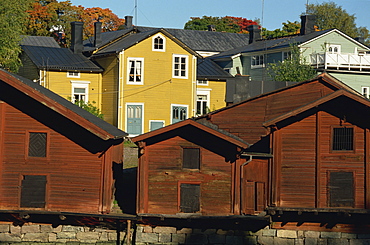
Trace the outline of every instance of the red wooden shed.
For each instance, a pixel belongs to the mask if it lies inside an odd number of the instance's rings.
[[[370,102],[355,91],[329,75],[325,73],[312,80],[303,82],[255,97],[196,118],[133,138],[140,148],[138,213],[199,213],[203,215],[216,215],[220,213],[224,215],[257,215],[266,212],[278,220],[282,219],[284,212],[298,216],[308,213],[315,217],[331,219],[333,214],[338,218],[343,212],[353,217],[357,215],[366,213],[370,206],[369,166],[370,138]],[[218,133],[216,141],[213,134],[198,125],[208,125],[207,129]],[[192,168],[183,168],[196,162]],[[290,221],[300,219],[289,216]],[[186,209],[182,207],[188,205],[194,208]],[[225,155],[232,156],[228,158],[220,157]],[[307,220],[316,220],[305,216]],[[231,138],[237,142],[231,143]],[[229,144],[234,147],[225,147]]]
[[[0,72],[0,210],[15,210],[49,212],[65,212],[99,214],[109,213],[112,205],[114,188],[113,169],[113,164],[122,164],[123,140],[127,134],[48,90],[31,81],[1,70]]]

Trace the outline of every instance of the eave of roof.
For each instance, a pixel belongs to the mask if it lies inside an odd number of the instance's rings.
[[[186,119],[186,120],[155,130],[132,138],[132,141],[135,142],[145,141],[146,139],[151,138],[170,131],[189,125],[193,126],[202,130],[217,137],[221,138],[235,145],[244,149],[248,148],[249,144],[240,139],[237,139],[236,136],[227,135],[219,130],[217,130],[199,122],[197,122],[192,119]]]
[[[0,80],[6,83],[30,97],[38,101],[44,105],[83,127],[90,132],[103,140],[116,139],[122,138],[129,135],[110,124],[68,101],[49,90],[25,78],[12,74],[4,70],[0,69]]]
[[[258,99],[269,96],[273,94],[278,93],[282,91],[287,90],[293,87],[299,86],[303,86],[302,85],[320,80],[329,84],[335,87],[339,90],[340,89],[344,89],[349,91],[355,94],[359,94],[358,92],[341,82],[337,79],[330,75],[326,73],[323,73],[312,79],[306,81],[298,82],[295,84],[288,86],[275,90],[256,96],[225,107],[219,109],[211,112],[207,114],[195,118],[195,120],[199,120],[199,119],[211,117],[212,115],[217,113],[240,105]]]
[[[334,99],[341,96],[345,96],[365,105],[369,107],[370,107],[370,101],[369,101],[358,95],[352,93],[348,91],[341,89],[339,90],[334,92],[310,103],[295,109],[287,113],[281,115],[277,117],[263,123],[263,126],[266,127],[272,126],[279,122],[288,118],[293,117],[301,113],[310,109],[318,106],[324,103]]]
[[[101,72],[104,70],[98,66],[82,54],[75,54],[70,50],[65,48],[45,47],[35,46],[31,46],[23,45],[22,48],[23,50],[35,65],[40,69],[58,70],[65,71],[74,71],[97,72]]]

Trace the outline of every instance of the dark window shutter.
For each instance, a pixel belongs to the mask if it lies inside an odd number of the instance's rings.
[[[25,175],[23,181],[22,179],[21,201],[21,207],[34,208],[44,208],[45,206],[46,184],[46,176],[40,175]]]
[[[330,204],[329,202],[330,207],[354,207],[354,184],[353,173],[351,172],[330,172],[329,181],[329,186]]]
[[[333,142],[332,149],[335,151],[349,150],[353,150],[353,140],[354,132],[353,128],[350,128],[342,127],[340,128],[333,128]]]
[[[198,148],[183,148],[183,168],[196,169],[200,169],[200,149]]]
[[[46,157],[46,146],[47,134],[45,133],[37,133],[31,132],[29,135],[29,145],[28,156],[33,157]]]
[[[180,187],[180,211],[186,213],[194,213],[200,211],[200,185],[198,184],[181,184]]]

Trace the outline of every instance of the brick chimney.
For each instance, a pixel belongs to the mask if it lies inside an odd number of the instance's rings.
[[[301,24],[300,35],[305,35],[310,33],[315,32],[316,16],[314,15],[302,15],[301,18]]]
[[[102,22],[98,22],[100,21],[94,23],[94,47],[95,47],[99,46],[102,42],[101,35]]]
[[[248,25],[249,39],[249,44],[250,44],[256,41],[257,40],[261,39],[261,30],[260,30],[258,25],[250,25],[249,27]]]
[[[133,24],[133,16],[125,16],[125,28],[127,29],[132,28]]]
[[[71,37],[71,49],[75,54],[78,53],[82,53],[83,49],[83,22],[71,22],[71,32],[72,30]]]

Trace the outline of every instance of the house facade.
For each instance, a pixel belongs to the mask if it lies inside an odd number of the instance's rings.
[[[18,74],[35,82],[65,98],[73,102],[78,101],[82,101],[86,103],[91,103],[99,109],[101,109],[102,105],[101,86],[102,88],[102,75],[103,69],[92,62],[82,54],[82,50],[76,49],[72,50],[60,47],[52,37],[30,36],[32,37],[24,37],[21,43],[22,51],[21,57],[22,62],[22,66],[19,70]],[[73,22],[74,29],[82,31],[82,27],[80,23]]]
[[[225,46],[225,40],[230,39],[227,34],[212,32],[189,32],[183,30],[137,27],[130,25],[130,19],[126,18],[126,29],[110,33],[100,33],[100,28],[96,29],[95,35],[99,40],[85,40],[85,55],[105,69],[102,75],[102,110],[106,120],[124,130],[133,136],[157,129],[176,122],[220,108],[226,105],[225,101],[226,79],[232,77],[220,68],[214,69],[215,63],[211,66],[205,65],[199,70],[197,66],[205,56],[221,52],[241,40],[247,40],[245,35],[232,34],[234,41]],[[215,41],[216,45],[208,41],[224,35],[223,39]]]
[[[215,62],[228,71],[233,75],[239,74],[247,76],[250,81],[273,81],[267,70],[269,64],[282,61],[291,55],[291,45],[298,45],[302,55],[303,59],[320,73],[325,72],[330,74],[342,81],[346,81],[351,87],[364,94],[368,97],[370,62],[369,48],[360,42],[350,37],[340,30],[335,29],[320,31],[316,31],[314,27],[315,19],[310,16],[302,16],[302,23],[301,33],[297,35],[267,40],[259,39],[258,29],[251,29],[250,33],[257,32],[254,36],[258,38],[250,38],[250,44],[212,56],[212,58]]]
[[[1,171],[0,178],[1,190],[0,210],[12,210],[17,213],[22,212],[40,213],[59,212],[93,214],[110,213],[114,197],[114,180],[113,166],[122,164],[123,148],[123,139],[127,134],[47,89],[32,81],[1,70],[0,75],[0,165]]]
[[[321,226],[325,222],[353,224],[367,218],[368,200],[368,186],[366,181],[368,173],[368,145],[369,137],[368,110],[369,102],[359,93],[333,77],[325,73],[312,80],[295,84],[291,86],[260,95],[211,113],[133,138],[139,147],[138,213],[144,213],[148,216],[156,214],[173,215],[179,218],[196,214],[201,216],[260,215],[269,214],[280,230],[288,223],[297,224],[295,229],[301,229],[306,224],[314,223],[316,230],[333,228],[332,224]],[[215,210],[208,207],[218,206]]]

